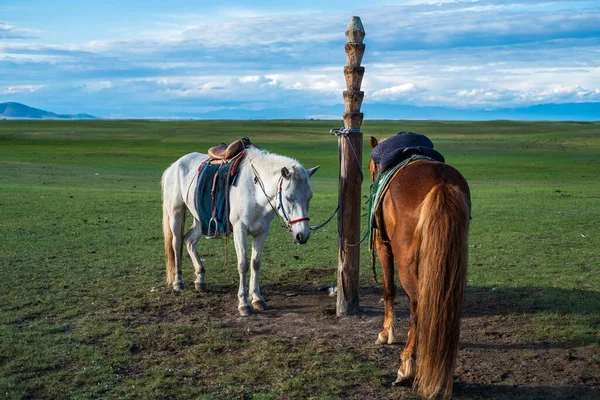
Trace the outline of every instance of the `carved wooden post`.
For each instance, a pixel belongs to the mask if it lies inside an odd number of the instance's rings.
[[[360,108],[364,95],[360,88],[365,68],[360,66],[365,49],[363,42],[365,34],[360,17],[353,16],[345,32],[348,42],[345,47],[347,61],[347,65],[344,69],[347,90],[343,92],[345,107],[343,118],[345,126],[338,139],[340,147],[340,181],[338,225],[339,233],[337,315],[341,316],[358,314],[359,309],[359,269],[360,247],[358,243],[360,239],[360,230],[362,167],[362,148],[363,136],[360,130],[363,118]]]

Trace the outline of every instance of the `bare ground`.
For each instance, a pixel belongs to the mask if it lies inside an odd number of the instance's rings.
[[[600,345],[580,345],[553,341],[533,342],[527,339],[532,331],[531,314],[518,310],[516,314],[485,291],[469,290],[466,296],[460,347],[455,375],[454,399],[600,399]],[[308,282],[302,285],[264,287],[262,291],[270,309],[244,318],[238,315],[236,289],[232,287],[213,287],[203,294],[202,306],[187,306],[179,310],[170,309],[168,319],[202,318],[219,316],[225,326],[231,328],[241,337],[249,335],[275,335],[280,339],[324,342],[330,348],[337,348],[352,352],[357,357],[379,366],[388,376],[384,383],[375,385],[369,382],[347,388],[342,398],[353,399],[416,399],[411,387],[392,387],[398,365],[398,360],[408,329],[408,308],[405,295],[401,292],[396,301],[396,312],[399,343],[392,345],[376,345],[375,341],[383,320],[383,306],[380,287],[361,288],[361,312],[358,316],[338,318],[335,314],[335,297],[329,297],[323,287]],[[146,315],[153,319],[162,317]],[[134,320],[142,317],[139,313]]]

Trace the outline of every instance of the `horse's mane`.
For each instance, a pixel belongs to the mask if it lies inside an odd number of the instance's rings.
[[[295,159],[289,157],[268,152],[269,151],[252,146],[246,149],[246,160],[256,162],[254,163],[259,164],[265,168],[273,170],[278,170],[284,167],[301,169],[302,167],[300,163]]]

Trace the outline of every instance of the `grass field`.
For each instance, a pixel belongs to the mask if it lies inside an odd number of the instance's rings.
[[[164,284],[159,180],[163,170],[181,155],[245,136],[268,150],[297,158],[305,167],[322,166],[312,182],[315,195],[311,205],[311,222],[321,222],[334,210],[337,202],[337,141],[327,133],[337,123],[321,121],[0,121],[0,398],[336,398],[350,393],[348,388],[385,386],[397,359],[390,359],[388,371],[354,350],[307,338],[291,341],[276,335],[250,335],[233,316],[225,320],[220,314],[186,312],[225,303],[235,309],[237,278],[232,241],[200,241],[200,251],[206,257],[208,286],[216,290],[202,296],[188,289],[176,297]],[[365,166],[369,155],[368,136],[387,137],[403,129],[427,134],[450,163],[459,169],[470,183],[473,203],[467,300],[483,294],[490,308],[531,324],[518,332],[520,342],[549,342],[584,348],[598,354],[600,322],[600,123],[569,123],[369,121],[363,125]],[[337,261],[336,221],[314,234],[307,246],[293,246],[288,233],[275,223],[264,253],[263,276],[266,296],[278,289],[334,284]],[[363,248],[360,280],[365,287],[377,287],[372,280],[367,247]],[[192,282],[193,269],[186,255],[183,274],[188,284]],[[333,308],[334,300],[323,295],[323,308]],[[600,369],[600,359],[596,355],[592,362]]]

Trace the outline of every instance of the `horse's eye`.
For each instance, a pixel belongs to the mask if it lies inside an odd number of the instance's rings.
[[[290,203],[293,203],[293,198],[292,198],[288,196],[286,196],[286,200]]]

